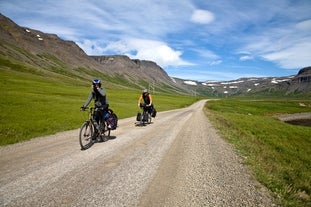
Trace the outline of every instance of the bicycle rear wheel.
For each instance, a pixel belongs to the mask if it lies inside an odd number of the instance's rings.
[[[101,141],[105,141],[109,140],[110,136],[111,129],[108,128],[108,124],[106,121],[105,125],[106,123],[105,127],[104,132],[100,135]]]
[[[145,125],[146,119],[146,112],[144,111],[142,111],[140,118],[140,125],[143,126]]]
[[[83,150],[87,149],[93,144],[92,139],[94,135],[94,128],[93,124],[89,121],[87,121],[81,126],[79,136],[79,141],[81,148],[81,150]]]
[[[148,111],[144,111],[143,114],[142,119],[143,125],[148,124],[152,123],[151,122],[151,116]]]

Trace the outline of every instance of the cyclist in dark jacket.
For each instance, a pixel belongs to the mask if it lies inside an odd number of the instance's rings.
[[[92,83],[92,90],[88,98],[84,104],[81,108],[83,111],[87,107],[92,100],[93,98],[94,100],[95,110],[94,115],[94,119],[95,119],[97,123],[95,123],[96,127],[98,128],[100,122],[101,124],[100,128],[103,129],[104,129],[104,116],[108,113],[108,109],[109,105],[107,100],[106,97],[106,91],[104,87],[102,87],[101,82],[99,79],[94,79]]]

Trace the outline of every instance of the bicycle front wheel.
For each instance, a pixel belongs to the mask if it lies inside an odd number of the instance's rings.
[[[93,144],[92,139],[94,135],[94,128],[93,124],[89,121],[87,121],[81,126],[79,136],[79,141],[81,148],[81,150],[83,150],[87,149]]]
[[[111,129],[108,128],[108,124],[106,121],[105,126],[105,128],[103,133],[100,135],[101,139],[101,141],[105,141],[109,140],[110,136]]]

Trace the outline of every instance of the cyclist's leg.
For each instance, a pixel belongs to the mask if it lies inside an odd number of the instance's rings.
[[[106,104],[103,108],[103,122],[106,126],[106,122],[110,116],[109,109],[109,104]]]
[[[105,117],[103,117],[107,114],[106,113],[105,109],[101,108],[99,110],[98,116],[99,116],[98,120],[100,121],[100,128],[102,132],[104,131],[105,127]]]
[[[97,130],[100,129],[101,125],[100,127],[100,123],[101,123],[103,122],[102,117],[103,117],[103,113],[101,109],[100,108],[96,108],[95,112],[94,113],[94,118],[95,122],[94,124]]]

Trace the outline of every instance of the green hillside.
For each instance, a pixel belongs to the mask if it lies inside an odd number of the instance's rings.
[[[51,134],[62,131],[78,128],[87,117],[85,113],[79,111],[80,107],[85,101],[90,91],[90,86],[92,78],[102,78],[104,87],[107,89],[107,94],[110,105],[120,118],[135,116],[138,110],[137,105],[137,100],[143,87],[148,87],[148,83],[143,81],[138,84],[134,84],[120,77],[115,77],[107,76],[97,71],[91,69],[81,68],[72,71],[65,67],[60,67],[61,63],[56,59],[50,58],[49,62],[59,66],[54,68],[44,68],[31,66],[13,59],[7,59],[0,55],[0,93],[1,97],[0,102],[0,145],[6,145],[30,139],[39,136]],[[162,111],[186,106],[198,99],[190,96],[174,95],[174,89],[164,85],[160,85],[155,88],[154,101],[158,111]],[[36,57],[31,60],[38,60]],[[172,93],[168,93],[171,89]]]

